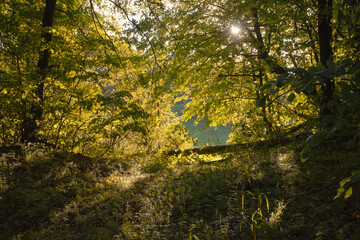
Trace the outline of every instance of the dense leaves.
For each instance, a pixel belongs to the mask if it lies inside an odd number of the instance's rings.
[[[158,57],[159,71],[163,71],[165,78],[174,88],[176,94],[184,92],[188,94],[191,100],[187,105],[184,118],[188,119],[196,114],[199,119],[206,118],[215,126],[232,122],[234,126],[231,140],[235,142],[294,133],[294,129],[315,132],[319,122],[328,127],[333,126],[332,118],[352,118],[357,113],[354,109],[344,115],[344,107],[333,107],[336,101],[347,101],[348,97],[344,96],[344,85],[348,85],[350,78],[357,79],[356,71],[359,36],[359,32],[357,20],[359,3],[355,1],[286,1],[269,0],[265,1],[174,1],[140,3],[134,0],[133,6],[144,10],[137,16],[140,22],[128,35],[138,47],[149,53]],[[352,92],[357,96],[359,87],[352,83]],[[352,64],[352,73],[343,65]],[[309,126],[304,130],[303,125]],[[148,38],[141,38],[145,34]]]
[[[121,23],[116,11],[101,1],[57,1],[55,11],[52,15],[53,24],[49,27],[40,24],[45,18],[47,2],[39,1],[29,2],[20,1],[6,1],[1,4],[1,41],[0,64],[2,68],[0,86],[0,145],[10,145],[25,141],[41,141],[51,146],[94,155],[88,150],[96,148],[98,153],[104,154],[116,147],[122,148],[130,138],[134,145],[151,145],[145,139],[150,137],[153,127],[147,126],[149,119],[157,119],[159,128],[165,131],[174,128],[174,121],[169,120],[175,116],[167,115],[162,110],[162,116],[156,114],[155,108],[165,108],[169,112],[170,99],[162,95],[164,91],[155,94],[157,85],[161,86],[158,76],[152,80],[152,87],[143,85],[144,79],[154,78],[148,70],[154,67],[147,64],[147,60],[139,56],[121,37]],[[48,63],[40,67],[45,52]],[[144,106],[149,102],[158,102],[158,105]],[[160,122],[165,120],[172,122],[166,125]],[[182,143],[178,142],[173,147],[177,148]],[[178,128],[175,132],[183,132],[182,128]]]

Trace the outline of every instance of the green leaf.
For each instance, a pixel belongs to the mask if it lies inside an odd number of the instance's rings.
[[[343,179],[340,183],[340,187],[342,187],[348,182],[350,182],[350,178],[347,178]]]
[[[319,137],[320,136],[314,135],[311,139],[310,141],[311,147],[315,148],[317,147],[322,143],[323,143],[324,140]]]
[[[270,89],[269,92],[273,94],[278,92],[280,90],[276,89],[272,88],[274,89]]]
[[[301,152],[301,162],[303,162],[303,163],[307,161],[309,158],[311,154],[309,150]]]
[[[351,15],[352,23],[355,25],[360,24],[360,3],[356,4],[352,10]]]
[[[330,69],[324,69],[316,73],[318,75],[321,77],[328,78],[332,78],[334,77]]]
[[[244,210],[245,206],[244,204],[245,200],[245,196],[246,195],[242,194],[242,210]]]
[[[330,100],[327,104],[328,108],[329,106],[330,108],[335,106],[336,104],[337,106],[337,102],[334,100]]]
[[[341,21],[343,17],[343,14],[341,10],[341,5],[339,4],[338,3],[333,12],[333,17],[336,21],[339,24]]]
[[[260,97],[262,98],[257,99],[256,103],[256,107],[264,107],[266,103],[266,98],[264,97]]]
[[[337,194],[333,199],[334,200],[340,197],[344,191],[344,189],[343,188],[339,188]]]
[[[315,90],[314,86],[310,85],[308,85],[303,89],[308,93],[312,93],[314,90],[315,92]]]
[[[337,104],[337,110],[341,113],[345,113],[345,111],[347,111],[349,109],[347,105],[343,104],[339,104],[338,106]]]
[[[266,195],[264,195],[266,202],[266,204],[268,212],[269,214],[269,201]]]
[[[351,196],[352,194],[352,187],[350,187],[346,192],[344,198],[345,199]]]
[[[287,101],[291,103],[291,101],[292,103],[295,98],[295,94],[293,93],[292,93],[287,97]]]
[[[352,173],[351,180],[351,182],[355,183],[360,181],[360,173]]]

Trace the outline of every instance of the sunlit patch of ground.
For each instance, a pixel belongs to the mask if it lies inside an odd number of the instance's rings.
[[[125,172],[120,170],[112,172],[110,176],[105,179],[104,182],[105,186],[107,184],[117,188],[120,190],[127,190],[133,187],[134,184],[139,181],[149,176],[150,175],[145,173],[140,170],[140,166],[135,165],[130,168],[131,169]]]

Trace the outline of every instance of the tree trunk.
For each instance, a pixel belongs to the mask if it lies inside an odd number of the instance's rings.
[[[266,48],[261,32],[260,26],[258,18],[258,11],[255,7],[254,9],[253,7],[252,12],[254,19],[254,28],[255,36],[257,36],[253,39],[256,41],[258,54],[259,70],[260,72],[258,77],[259,83],[259,88],[260,90],[263,86],[263,76],[261,64],[261,60],[265,62],[266,66],[270,69],[271,72],[278,74],[282,74],[286,72],[285,69],[272,60],[267,49]],[[274,129],[272,125],[267,116],[268,114],[267,113],[266,106],[262,106],[261,109],[263,121],[266,127],[264,129],[264,135],[268,135],[272,133]],[[257,95],[257,99],[259,99],[265,95],[261,94],[259,90],[257,90],[256,95]],[[254,73],[253,77],[256,82],[256,77]],[[255,68],[253,71],[254,71],[255,74]]]
[[[254,30],[256,38],[251,35],[251,36],[255,41],[257,45],[258,54],[259,58],[263,60],[265,62],[271,73],[280,74],[285,74],[287,71],[275,61],[270,57],[268,50],[267,50],[262,36],[259,22],[258,17],[258,10],[255,8],[252,9],[252,14],[254,18]]]
[[[332,29],[331,24],[332,10],[333,4],[332,0],[318,0],[318,29],[320,52],[320,61],[327,69],[327,62],[333,59],[333,51],[331,46],[332,36]],[[325,77],[324,76],[324,80],[321,85],[321,90],[320,113],[320,119],[323,121],[325,117],[333,114],[331,109],[328,105],[329,101],[333,98],[334,88],[335,87],[333,78]],[[331,123],[327,123],[328,126]]]
[[[39,79],[37,83],[35,92],[36,100],[30,103],[29,109],[25,114],[22,126],[22,131],[21,142],[35,142],[39,140],[36,134],[39,127],[39,123],[42,119],[43,112],[44,94],[44,85],[47,75],[47,71],[49,67],[50,50],[48,46],[52,39],[52,35],[50,29],[53,25],[53,21],[55,10],[56,0],[46,0],[46,3],[42,23],[42,28],[40,49],[45,48],[44,50],[39,53],[39,58],[37,66],[37,72],[39,76]]]

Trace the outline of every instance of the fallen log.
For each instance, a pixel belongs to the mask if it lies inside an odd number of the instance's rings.
[[[308,136],[311,134],[300,134],[302,135],[298,135],[295,137],[284,137],[276,138],[260,141],[251,142],[247,143],[240,143],[224,145],[210,146],[206,146],[181,150],[170,150],[166,152],[168,156],[181,155],[190,155],[194,153],[200,154],[209,154],[221,152],[226,151],[231,151],[237,149],[244,149],[248,148],[257,149],[265,147],[276,147],[276,146],[292,142]]]

